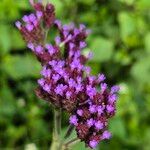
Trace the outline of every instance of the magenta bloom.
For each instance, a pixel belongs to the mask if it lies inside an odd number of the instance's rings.
[[[68,112],[70,115],[69,123],[75,127],[77,134],[78,138],[85,142],[86,146],[91,148],[95,148],[101,140],[108,139],[111,137],[111,134],[107,131],[108,121],[111,117],[115,115],[116,107],[117,94],[119,90],[118,86],[110,87],[104,82],[106,78],[104,74],[99,74],[97,77],[90,74],[91,68],[88,66],[86,66],[86,62],[93,56],[90,52],[88,56],[84,56],[82,52],[85,47],[87,46],[86,39],[90,31],[86,29],[85,25],[82,24],[77,27],[72,23],[67,25],[63,25],[60,21],[55,19],[54,5],[48,3],[45,8],[41,3],[36,3],[33,5],[35,10],[35,14],[26,15],[22,18],[22,22],[17,21],[16,25],[23,37],[27,43],[27,47],[32,50],[32,51],[40,62],[42,66],[41,77],[38,81],[39,86],[36,91],[36,95],[52,104],[56,107]],[[58,34],[55,39],[55,44],[45,42],[45,31],[41,26],[41,22],[46,30],[53,27],[58,30]]]

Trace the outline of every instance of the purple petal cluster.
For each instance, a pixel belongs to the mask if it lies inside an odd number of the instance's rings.
[[[40,62],[42,66],[41,75],[42,77],[38,81],[39,86],[36,91],[36,94],[41,98],[51,103],[56,107],[61,108],[70,114],[71,114],[69,121],[76,129],[78,138],[85,142],[86,145],[91,148],[95,148],[101,140],[108,139],[112,136],[111,135],[108,130],[107,132],[108,120],[114,115],[116,110],[116,106],[117,94],[119,90],[119,86],[114,86],[109,88],[107,84],[104,82],[106,78],[104,74],[100,74],[96,77],[91,75],[91,68],[85,65],[87,61],[93,57],[91,51],[88,56],[84,56],[82,50],[87,46],[86,39],[90,31],[86,29],[85,25],[82,24],[77,27],[72,23],[67,25],[63,25],[60,21],[55,19],[54,5],[48,3],[45,7],[40,3],[35,3],[34,6],[36,12],[35,14],[25,15],[22,19],[23,23],[17,21],[16,25],[22,34],[24,39],[27,43],[28,48],[32,50],[35,54]],[[54,44],[49,43],[45,43],[44,36],[44,32],[42,28],[41,29],[41,24],[43,24],[45,28],[55,27],[58,31],[58,35],[56,36]]]
[[[54,22],[55,16],[55,10],[53,5],[51,4],[47,4],[45,8],[42,4],[43,3],[34,3],[33,6],[36,12],[28,15],[23,16],[22,21],[17,21],[16,24],[17,27],[20,31],[24,39],[27,43],[29,43],[31,42],[36,44],[43,43],[44,35],[44,31],[42,27],[41,28],[41,24],[44,24],[45,28],[48,28],[52,26]]]
[[[111,135],[109,131],[107,131],[108,123],[109,119],[115,115],[116,107],[117,94],[119,90],[119,86],[114,86],[110,89],[107,88],[106,83],[103,83],[99,82],[99,78],[95,78],[91,83],[89,79],[87,79],[87,80],[85,88],[83,91],[82,96],[84,93],[84,101],[82,98],[83,103],[79,103],[79,104],[76,110],[70,118],[70,123],[75,126],[77,133],[78,137],[83,141],[91,148],[95,148],[96,146],[101,140],[108,139],[112,136]],[[101,86],[100,90],[94,90],[94,94],[92,95],[88,93],[93,90],[93,88],[99,87],[97,86]],[[87,90],[89,91],[85,94],[85,90],[86,92]],[[104,87],[99,85],[105,85]]]

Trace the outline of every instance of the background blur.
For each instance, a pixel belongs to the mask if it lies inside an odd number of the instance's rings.
[[[113,84],[120,84],[122,89],[120,93],[120,97],[117,104],[118,110],[116,115],[110,122],[110,129],[113,134],[112,140],[101,142],[100,147],[101,150],[150,150],[150,1],[148,0],[62,0],[50,0],[56,7],[57,17],[65,23],[72,21],[76,22],[77,24],[81,22],[86,24],[88,28],[92,29],[92,33],[88,39],[89,47],[94,53],[94,57],[89,64],[91,65],[93,74],[97,74],[99,71],[105,73],[108,79],[106,83]],[[26,47],[19,33],[14,25],[15,21],[21,18],[22,15],[30,13],[31,9],[27,0],[0,0],[0,150],[14,149],[17,150],[23,149],[28,150],[47,150],[51,141],[53,121],[52,120],[52,110],[47,103],[39,99],[35,96],[34,91],[37,85],[36,81],[39,77],[40,65],[34,56]],[[83,144],[79,144],[72,150],[86,150]],[[67,118],[64,114],[63,127],[65,129],[68,123]],[[53,36],[51,32],[48,37]]]

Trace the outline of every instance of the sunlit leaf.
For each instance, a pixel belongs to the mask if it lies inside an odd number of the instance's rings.
[[[111,40],[99,37],[94,38],[92,39],[91,48],[94,55],[92,61],[100,62],[104,62],[109,60],[110,59],[112,55],[113,49],[114,46],[112,41]]]
[[[20,79],[26,77],[39,77],[40,70],[40,66],[36,59],[33,57],[29,55],[25,55],[27,56],[7,56],[4,60],[3,68],[6,73],[12,78],[18,80],[16,79]]]

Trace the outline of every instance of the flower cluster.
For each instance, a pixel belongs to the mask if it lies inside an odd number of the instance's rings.
[[[42,27],[41,26],[42,23],[45,28],[50,28],[53,24],[55,17],[55,10],[53,5],[51,4],[47,4],[45,8],[42,4],[43,3],[35,3],[34,6],[33,6],[36,11],[35,15],[34,13],[33,13],[29,15],[25,15],[22,19],[23,23],[22,23],[19,21],[16,22],[16,25],[17,27],[20,31],[24,39],[27,43],[32,42],[36,44],[42,43],[44,38],[44,31]]]
[[[115,113],[115,105],[117,98],[117,92],[119,91],[119,87],[118,86],[114,86],[109,90],[106,83],[104,83],[105,76],[102,74],[103,75],[99,75],[97,79],[92,77],[88,77],[88,80],[84,89],[85,99],[84,103],[80,103],[77,108],[77,109],[74,113],[70,118],[70,123],[74,125],[76,129],[78,137],[83,141],[85,141],[86,145],[92,148],[95,148],[100,141],[106,139],[110,139],[111,135],[107,129],[108,123],[108,119],[112,117]],[[99,85],[100,83],[100,90],[98,91],[96,90],[96,86]]]
[[[95,148],[100,141],[104,139],[109,139],[112,135],[107,131],[108,119],[111,118],[115,113],[115,106],[117,98],[117,94],[119,90],[119,86],[114,86],[109,89],[107,85],[104,81],[106,77],[102,74],[99,74],[98,77],[91,75],[91,67],[86,66],[86,62],[92,57],[92,53],[90,51],[88,55],[83,55],[83,49],[87,46],[86,39],[90,31],[82,24],[77,27],[72,23],[68,25],[63,25],[60,21],[55,19],[54,5],[48,3],[45,7],[40,3],[36,3],[33,5],[36,12],[35,14],[25,15],[22,19],[24,23],[17,21],[16,25],[22,34],[26,42],[28,47],[34,52],[38,59],[41,63],[42,67],[42,71],[41,72],[42,78],[38,80],[39,86],[35,93],[41,98],[51,103],[56,107],[61,108],[70,114],[70,124],[74,125],[76,129],[78,138],[85,142],[87,146],[91,148]],[[56,36],[54,44],[45,43],[46,31],[53,26],[58,30],[58,36]]]

